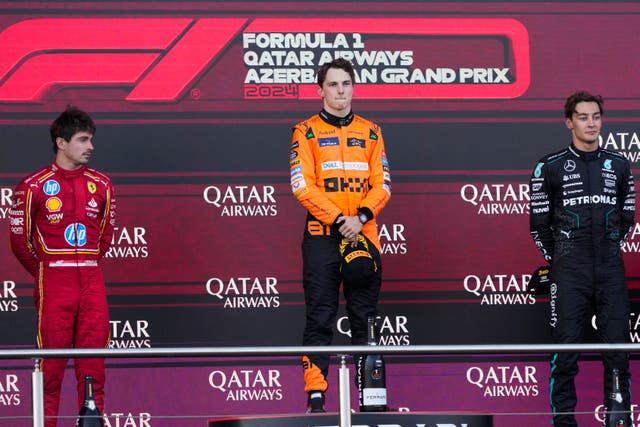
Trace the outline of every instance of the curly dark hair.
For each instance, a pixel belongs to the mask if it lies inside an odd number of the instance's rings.
[[[89,114],[72,105],[68,105],[65,111],[60,114],[52,123],[50,127],[50,133],[53,144],[53,150],[56,154],[58,150],[56,139],[60,137],[68,141],[77,133],[82,131],[90,133],[93,135],[96,131],[95,123]]]

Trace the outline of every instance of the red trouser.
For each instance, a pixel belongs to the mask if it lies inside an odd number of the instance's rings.
[[[70,262],[60,267],[51,267],[49,262],[40,263],[38,286],[34,296],[37,312],[38,344],[39,348],[103,348],[107,346],[109,338],[109,319],[103,275],[96,261]],[[44,359],[42,365],[44,381],[44,410],[46,427],[56,427],[61,387],[68,359]],[[93,376],[93,393],[100,411],[104,412],[104,385],[105,379],[104,358],[77,358],[74,363],[78,396],[78,408],[82,405],[84,398],[84,379],[87,374]]]

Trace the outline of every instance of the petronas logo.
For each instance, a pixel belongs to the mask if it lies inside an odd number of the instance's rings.
[[[369,138],[372,140],[377,140],[378,138],[377,134],[371,129],[370,130],[370,134]]]

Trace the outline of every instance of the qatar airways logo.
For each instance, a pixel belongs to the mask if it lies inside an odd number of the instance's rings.
[[[628,427],[640,427],[640,414],[639,410],[640,406],[636,403],[630,403],[631,416],[631,420],[632,424]],[[599,425],[604,425],[605,421],[605,407],[602,403],[594,408],[593,414],[598,426]]]
[[[466,291],[474,295],[480,299],[480,305],[533,305],[536,301],[533,295],[527,293],[527,286],[532,275],[528,274],[515,275],[511,274],[477,275],[470,274],[466,276],[463,281],[463,286]]]
[[[12,188],[0,187],[0,220],[4,219],[9,217],[9,212],[12,207]]]
[[[630,339],[632,343],[640,343],[640,313],[631,312],[630,315]]]
[[[472,205],[476,211],[478,215],[518,215],[529,214],[529,188],[528,184],[465,184],[460,189],[459,195],[463,201]]]
[[[407,254],[407,244],[405,234],[405,228],[404,224],[390,224],[392,225],[381,224],[378,235],[381,243],[381,254],[391,254],[402,255]]]
[[[208,377],[208,383],[215,390],[225,396],[226,401],[279,401],[283,400],[284,394],[280,378],[282,373],[276,369],[235,369],[231,370],[215,370],[210,373]]]
[[[16,282],[9,280],[4,280],[0,289],[0,312],[17,312],[19,307],[17,297],[15,290],[16,286]]]
[[[110,329],[111,339],[109,343],[109,348],[151,348],[151,344],[150,325],[148,320],[110,320]]]
[[[137,414],[134,414],[130,412],[126,413],[120,412],[113,412],[103,415],[104,427],[152,427],[151,418],[151,413],[147,412],[141,412]]]
[[[529,365],[487,365],[485,366],[472,366],[466,370],[466,379],[468,383],[482,390],[482,397],[502,398],[519,397],[537,397],[540,393],[537,376],[537,370],[535,366]]]
[[[8,407],[9,406],[19,406],[21,403],[21,394],[20,389],[18,383],[18,379],[17,375],[13,374],[5,374],[0,376],[0,406]]]
[[[625,241],[621,243],[621,248],[623,252],[628,253],[633,253],[635,254],[640,253],[640,224],[636,222],[633,227],[629,235]]]
[[[220,216],[239,217],[277,216],[277,204],[275,198],[275,188],[269,185],[261,186],[240,185],[226,186],[217,186],[213,185],[206,187],[203,191],[203,198],[205,202],[214,206],[220,209]]]
[[[599,145],[603,148],[608,150],[617,152],[625,157],[630,162],[634,164],[640,163],[640,137],[637,131],[616,131],[599,135]]]
[[[630,339],[631,343],[640,343],[640,313],[631,312],[629,317]],[[591,322],[592,329],[596,331],[598,330],[596,320],[597,322],[596,315],[592,315]]]
[[[145,227],[139,226],[127,227],[114,227],[114,233],[112,238],[111,245],[105,256],[107,258],[149,258],[149,246],[147,240],[147,231]]]
[[[217,277],[213,277],[208,280],[205,285],[207,294],[216,298],[216,300],[222,303],[224,308],[237,309],[266,308],[278,308],[280,305],[280,298],[278,288],[277,290],[278,281],[276,277],[267,277],[263,278],[253,277],[242,277],[223,279]]]
[[[386,316],[379,318],[379,337],[378,344],[381,345],[397,346],[402,345],[411,345],[411,336],[408,324],[408,316],[397,315],[395,316]],[[337,328],[338,332],[351,338],[352,336],[350,327],[348,317],[344,316],[339,318],[337,321]]]

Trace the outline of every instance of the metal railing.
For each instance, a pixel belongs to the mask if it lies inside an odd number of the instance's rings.
[[[32,359],[36,362],[32,376],[33,414],[33,427],[40,427],[44,426],[43,393],[42,373],[39,368],[39,360],[47,358],[84,358],[93,357],[116,358],[181,357],[201,357],[296,356],[307,354],[337,355],[341,357],[339,379],[340,427],[351,427],[351,418],[349,376],[345,361],[345,355],[358,354],[415,355],[440,354],[519,354],[573,352],[587,353],[592,352],[624,352],[635,353],[640,352],[640,343],[618,344],[586,343],[588,344],[509,344],[463,345],[430,345],[384,346],[353,345],[347,346],[307,346],[213,347],[157,348],[133,349],[0,349],[0,359]]]
[[[433,354],[498,354],[575,352],[640,352],[640,343],[618,344],[586,343],[588,344],[504,344],[460,345],[429,345],[383,346],[351,345],[347,346],[288,346],[230,347],[206,347],[121,349],[0,349],[0,359],[82,358],[93,357],[116,358],[120,357],[131,358],[156,357],[201,357],[250,356],[293,356],[307,354],[322,354],[329,355],[352,354],[386,354],[405,355],[412,354],[416,355]]]

